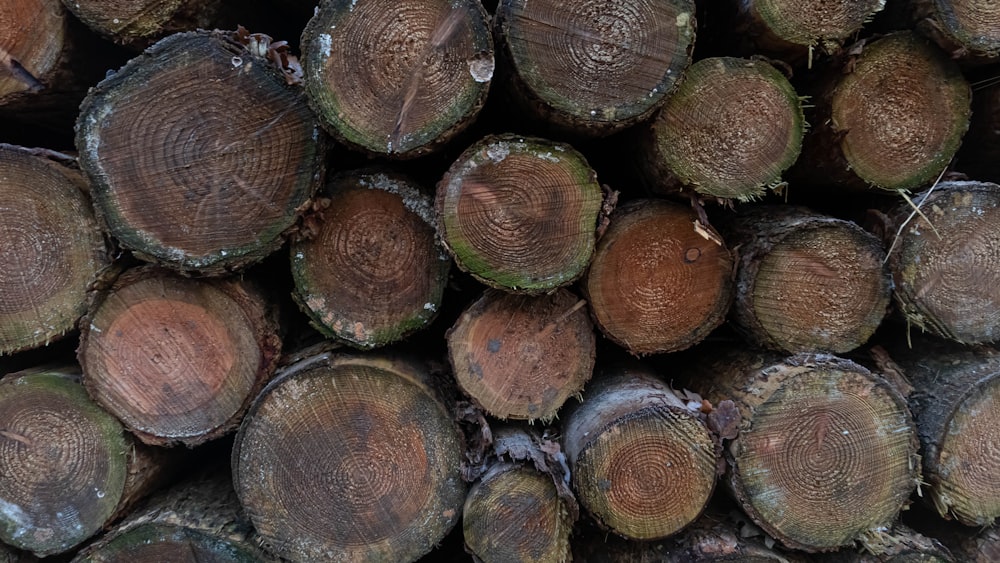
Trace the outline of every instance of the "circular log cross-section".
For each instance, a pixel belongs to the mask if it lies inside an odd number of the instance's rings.
[[[649,161],[659,176],[670,177],[701,195],[744,201],[761,197],[767,188],[780,182],[782,173],[794,163],[799,154],[805,129],[805,122],[799,97],[787,78],[767,62],[721,57],[700,60],[688,69],[683,82],[668,100],[652,125]]]
[[[580,502],[600,524],[629,539],[654,540],[674,534],[693,522],[703,511],[715,487],[717,463],[716,445],[705,424],[668,388],[647,372],[632,370],[620,370],[595,380],[584,395],[584,402],[572,409],[564,420],[563,440],[572,475],[572,481]]]
[[[934,45],[910,32],[899,32],[867,43],[853,63],[852,71],[844,75],[833,91],[831,99],[831,125],[849,169],[867,184],[888,190],[913,189],[930,184],[949,163],[956,152],[969,125],[971,96],[970,88],[956,64]]]
[[[86,310],[88,289],[108,262],[104,241],[88,200],[83,193],[87,186],[79,173],[45,158],[31,155],[29,150],[0,144],[0,354],[11,353],[47,344],[73,329]]]
[[[634,0],[610,2],[594,0],[555,1],[551,0],[503,0],[497,8],[496,26],[510,70],[515,77],[517,94],[550,122],[587,134],[607,134],[645,119],[660,106],[690,62],[695,36],[695,6],[692,0]]]
[[[172,33],[214,28],[213,19],[221,4],[222,0],[62,0],[66,7],[92,30],[105,37],[120,43],[142,46],[158,38]]]
[[[751,37],[758,48],[769,53],[785,55],[801,55],[806,48],[819,47],[828,52],[835,52],[845,39],[853,35],[877,12],[883,8],[885,0],[745,0],[738,3],[746,34]]]
[[[436,204],[441,238],[459,267],[487,285],[511,291],[539,293],[570,284],[582,275],[593,254],[599,215],[602,209],[603,195],[595,173],[581,154],[567,145],[534,138],[504,135],[485,138],[464,151],[438,184]]]
[[[78,356],[84,371],[84,384],[96,401],[117,417],[144,442],[154,445],[171,445],[177,443],[193,446],[233,431],[251,401],[275,369],[281,343],[273,313],[256,291],[236,280],[193,280],[150,267],[124,273],[88,315],[89,322],[83,326]]]
[[[549,295],[537,296],[514,295],[491,289],[467,308],[447,335],[449,355],[455,378],[462,389],[490,414],[501,419],[552,420],[568,397],[580,392],[592,374],[596,351],[596,338],[583,301],[567,290],[561,289]]]
[[[62,374],[44,372],[25,376],[9,376],[0,382],[0,528],[0,541],[43,557],[69,550],[100,530],[116,511],[124,492],[128,470],[128,452],[131,446],[120,423],[92,402],[78,382]]]
[[[56,68],[63,51],[63,42],[66,31],[66,13],[58,0],[6,0],[0,4],[0,107],[26,93],[37,92],[50,86],[43,81],[50,71]]]
[[[909,4],[916,19],[916,29],[934,40],[954,58],[976,62],[993,62],[1000,53],[1000,7],[994,3],[981,0],[914,0]]]
[[[892,282],[885,260],[885,252],[879,239],[853,223],[798,208],[763,206],[738,215],[725,231],[731,244],[740,246],[740,259],[736,278],[737,294],[733,309],[733,319],[738,330],[754,345],[787,353],[816,352],[845,353],[862,345],[871,337],[886,315],[891,300]]]
[[[915,488],[919,472],[917,432],[905,400],[886,381],[854,363],[831,356],[801,354],[776,363],[748,355],[744,357],[718,359],[713,365],[712,396],[707,397],[714,402],[724,397],[734,399],[743,420],[738,437],[728,447],[730,487],[748,515],[769,534],[787,547],[811,552],[830,551],[853,543],[891,525]]]
[[[282,234],[294,225],[300,209],[320,183],[324,154],[319,128],[302,94],[286,83],[286,76],[270,62],[238,41],[240,35],[217,32],[194,32],[169,35],[94,88],[82,105],[76,134],[81,166],[92,179],[94,204],[112,235],[143,258],[183,270],[196,270],[208,274],[223,274],[259,260],[282,245]],[[251,36],[249,42],[258,51],[266,47]]]
[[[719,236],[713,233],[707,238],[695,229],[696,214],[685,206],[661,200],[638,200],[634,203],[621,206],[612,215],[610,226],[600,242],[584,282],[584,288],[598,327],[612,340],[635,354],[646,354],[677,351],[695,345],[723,322],[733,299],[733,259],[728,250],[712,238]],[[712,233],[707,227],[703,233]]]
[[[907,205],[901,205],[894,211],[891,221],[889,265],[895,285],[894,297],[909,322],[943,337],[967,344],[1000,341],[1000,267],[1000,231],[993,225],[1000,225],[1000,186],[989,183],[967,182],[944,182],[913,200],[923,210],[923,216],[915,216],[907,222],[913,210]]]
[[[423,327],[433,319],[440,306],[452,261],[435,240],[435,221],[432,200],[407,179],[394,175],[371,171],[350,173],[336,177],[329,184],[330,198],[314,236],[292,244],[291,251],[296,300],[322,333],[360,348],[372,348],[396,341]]]
[[[433,151],[471,123],[484,103],[494,71],[493,47],[485,10],[478,0],[357,0],[353,1],[323,2],[302,35],[303,63],[306,91],[323,124],[334,136],[352,146],[377,154],[400,158],[416,157]]]
[[[461,438],[442,401],[437,399],[425,371],[402,360],[371,356],[330,356],[325,354],[301,360],[279,375],[259,396],[238,433],[233,455],[234,484],[240,500],[268,548],[284,558],[299,561],[401,562],[414,561],[431,550],[458,521],[467,489],[460,476]]]

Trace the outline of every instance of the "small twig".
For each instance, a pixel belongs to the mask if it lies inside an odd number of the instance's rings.
[[[539,337],[548,336],[555,328],[558,325],[567,319],[571,315],[580,309],[586,304],[586,300],[581,299],[557,318],[547,324],[538,334]]]
[[[931,227],[940,240],[941,235],[922,211],[920,207],[929,197],[941,180],[948,168],[945,167],[931,186],[921,202],[920,205],[914,204],[912,200],[907,196],[903,190],[897,190],[914,210],[899,227],[887,252],[883,263],[887,262],[896,245],[903,230],[914,217],[919,214]]]

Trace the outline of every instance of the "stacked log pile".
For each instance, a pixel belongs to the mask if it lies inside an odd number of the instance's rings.
[[[996,559],[1000,510],[1000,184],[1000,9],[974,1],[404,0],[189,1],[10,0],[0,5],[0,561],[716,561],[956,561]]]

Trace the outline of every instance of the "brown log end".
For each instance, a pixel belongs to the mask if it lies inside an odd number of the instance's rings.
[[[651,127],[650,158],[660,173],[665,172],[697,193],[722,199],[751,200],[763,196],[768,188],[780,183],[782,173],[794,163],[799,155],[806,126],[800,99],[787,78],[771,65],[761,60],[749,60],[727,57],[715,57],[698,61],[687,70],[684,81],[666,102]]]
[[[116,42],[140,47],[171,33],[212,28],[216,14],[222,4],[222,0],[62,0],[67,8],[93,31]]]
[[[124,273],[94,307],[83,326],[78,357],[84,372],[84,382],[91,395],[146,443],[157,445],[183,444],[191,447],[233,431],[255,395],[274,372],[281,345],[274,313],[255,289],[238,281],[193,280],[157,268],[142,268]]]
[[[3,242],[0,252],[0,354],[11,353],[48,344],[74,328],[86,309],[88,291],[108,262],[105,244],[85,191],[88,187],[78,172],[43,157],[32,155],[28,149],[0,144],[0,238]]]
[[[572,482],[580,502],[599,523],[624,537],[639,540],[654,540],[676,533],[694,521],[703,511],[714,489],[716,480],[717,458],[715,442],[697,413],[689,410],[667,387],[643,370],[628,370],[612,372],[593,382],[584,395],[584,402],[570,411],[565,420],[564,435],[565,450],[572,472]]]
[[[539,293],[570,284],[582,275],[593,254],[599,217],[602,210],[603,194],[595,173],[581,154],[568,145],[535,138],[506,134],[485,138],[471,146],[456,160],[437,186],[436,206],[439,218],[439,234],[459,267],[487,285],[513,291]]]
[[[607,134],[646,118],[662,105],[690,63],[695,37],[695,5],[691,0],[637,1],[610,4],[591,0],[562,1],[540,0],[505,0],[498,5],[495,29],[503,45],[506,65],[516,79],[516,93],[552,123],[586,134]]]
[[[1000,186],[988,183],[966,182],[945,182],[913,199],[922,212],[916,213],[910,204],[899,204],[893,214],[889,263],[895,285],[894,296],[908,322],[940,336],[968,344],[990,342],[1000,339],[1000,271],[994,265],[1000,262],[999,238],[994,223],[1000,223]]]
[[[77,381],[59,372],[43,372],[27,375],[12,374],[0,381],[0,511],[0,541],[42,557],[68,551],[102,529],[115,513],[125,492],[129,463],[128,452],[131,446],[120,423],[92,402]]]
[[[833,130],[840,138],[839,144],[850,170],[868,184],[887,190],[906,190],[927,186],[945,169],[955,154],[969,125],[971,96],[970,88],[956,64],[934,45],[910,32],[899,32],[865,44],[849,62],[844,75],[831,94],[831,123]]]
[[[448,412],[427,382],[427,374],[412,363],[378,356],[332,356],[324,354],[288,367],[260,394],[240,429],[233,452],[234,483],[241,502],[268,549],[288,559],[310,561],[414,561],[431,550],[458,521],[466,491],[460,472],[462,446],[460,435]]]
[[[81,107],[76,140],[81,166],[93,182],[92,194],[98,214],[122,245],[135,251],[140,257],[179,269],[219,275],[252,264],[277,249],[322,179],[325,140],[300,90],[287,83],[287,75],[266,58],[274,55],[265,36],[248,36],[244,33],[196,32],[175,34],[160,41],[91,90]]]
[[[43,81],[57,65],[62,55],[64,36],[66,32],[66,13],[58,0],[11,0],[0,4],[0,30],[5,31],[0,38],[0,107],[20,94],[41,91],[48,86]]]
[[[768,52],[782,53],[782,43],[808,48],[819,47],[831,52],[846,39],[858,32],[884,5],[884,0],[751,0],[740,3],[741,14],[750,20],[747,28],[756,32],[758,44]]]
[[[723,322],[733,300],[732,255],[710,227],[698,228],[696,214],[683,206],[665,201],[641,200],[613,212],[610,226],[600,241],[584,282],[584,290],[598,327],[612,340],[635,354],[670,352],[687,348],[700,341]]]
[[[357,3],[324,2],[303,32],[302,43],[305,84],[310,101],[325,127],[337,138],[353,146],[373,153],[399,158],[412,158],[435,150],[471,123],[485,101],[494,70],[493,47],[485,8],[476,0],[376,0]]]
[[[569,397],[580,392],[591,377],[595,358],[596,338],[585,308],[585,303],[568,290],[562,289],[544,297],[506,294],[497,290],[489,290],[478,300],[466,309],[448,334],[449,356],[458,385],[490,414],[502,419],[506,418],[550,421]]]
[[[360,348],[373,348],[396,341],[423,327],[434,318],[441,304],[451,262],[448,256],[435,240],[435,219],[431,198],[421,193],[413,182],[401,176],[382,172],[364,171],[341,175],[329,182],[329,194],[311,237],[293,243],[291,247],[291,266],[296,288],[294,295],[301,308],[309,314],[315,327],[326,335]]]
[[[891,297],[891,278],[885,263],[885,253],[879,240],[854,223],[821,215],[802,209],[767,206],[749,210],[724,229],[732,245],[739,245],[740,261],[737,273],[737,294],[732,313],[736,326],[747,340],[758,346],[789,353],[818,351],[844,353],[864,344],[874,333],[887,313]]]

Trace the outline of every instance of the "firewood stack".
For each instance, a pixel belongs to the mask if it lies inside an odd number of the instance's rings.
[[[1000,184],[1000,7],[972,0],[532,0],[250,0],[5,0],[0,15],[0,561],[532,561],[988,561],[996,559],[1000,494]]]

